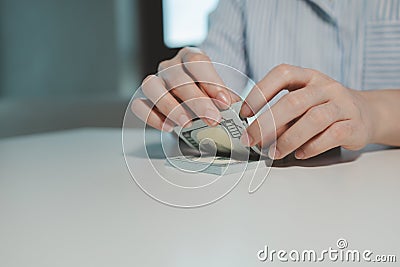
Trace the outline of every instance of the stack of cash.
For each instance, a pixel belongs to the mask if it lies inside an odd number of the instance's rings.
[[[252,161],[237,160],[227,157],[220,156],[212,157],[207,157],[185,156],[179,156],[177,157],[172,157],[168,159],[168,163],[172,166],[185,172],[200,172],[218,175],[227,175],[229,174],[243,172],[247,170],[256,168],[258,161]]]

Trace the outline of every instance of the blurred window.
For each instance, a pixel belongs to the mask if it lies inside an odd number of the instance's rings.
[[[208,16],[210,12],[214,10],[219,0],[163,0],[163,23],[164,41],[166,45],[171,48],[175,48],[190,45],[198,45],[206,38],[208,27]]]

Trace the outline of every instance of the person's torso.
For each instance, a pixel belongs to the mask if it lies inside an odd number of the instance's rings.
[[[315,0],[311,1],[293,0],[277,0],[273,1],[259,0],[249,0],[244,3],[246,50],[250,76],[256,81],[262,79],[268,71],[278,64],[286,63],[319,70],[351,88],[364,90],[382,88],[400,88],[400,0]]]

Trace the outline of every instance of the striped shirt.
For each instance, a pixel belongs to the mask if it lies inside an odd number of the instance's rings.
[[[200,48],[208,54],[213,61],[223,63],[235,68],[247,75],[255,82],[259,81],[276,65],[285,63],[319,70],[340,82],[344,85],[353,89],[364,90],[387,88],[400,88],[400,0],[254,0],[220,0],[216,10],[210,14],[208,36]],[[233,75],[217,68],[227,85],[236,88],[244,88],[247,80],[239,75]]]

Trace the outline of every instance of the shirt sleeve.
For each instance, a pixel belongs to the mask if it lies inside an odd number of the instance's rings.
[[[209,16],[209,30],[206,40],[200,45],[200,49],[208,55],[215,64],[215,68],[227,86],[237,93],[241,94],[248,82],[247,76],[248,71],[245,48],[244,3],[240,0],[220,0],[218,6]]]

